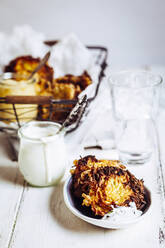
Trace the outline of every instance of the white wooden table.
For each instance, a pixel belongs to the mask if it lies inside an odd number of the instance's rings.
[[[56,187],[38,188],[28,186],[24,181],[17,167],[17,163],[9,160],[6,149],[6,141],[1,134],[0,139],[0,227],[0,248],[31,248],[66,247],[68,248],[73,247],[80,248],[78,247],[112,248],[125,247],[130,248],[134,247],[149,248],[165,247],[165,239],[164,235],[165,227],[165,217],[163,211],[163,206],[165,206],[164,197],[162,189],[162,174],[158,175],[160,169],[156,151],[154,153],[151,161],[144,166],[131,168],[132,171],[139,177],[144,177],[145,185],[151,190],[152,198],[152,203],[150,213],[140,222],[127,229],[121,230],[109,230],[90,225],[74,216],[66,207],[63,198],[62,190],[63,188],[63,182]],[[161,111],[158,123],[160,134],[162,157],[162,161],[165,161],[165,133],[164,129],[165,125],[165,109]],[[101,157],[111,158],[116,156],[115,152],[110,150],[103,151],[87,151]],[[165,171],[165,167],[162,169]]]

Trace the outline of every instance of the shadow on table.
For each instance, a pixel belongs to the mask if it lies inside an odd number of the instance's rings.
[[[24,182],[23,177],[19,171],[20,170],[16,167],[8,166],[0,166],[0,181],[6,181],[13,184],[18,184],[22,186],[23,186]]]
[[[94,226],[78,218],[71,213],[66,206],[64,202],[63,195],[63,183],[62,183],[55,187],[50,199],[50,210],[52,215],[59,224],[65,228],[76,232],[82,232],[87,233],[85,232],[91,233],[95,233],[101,230],[101,228],[99,227]]]

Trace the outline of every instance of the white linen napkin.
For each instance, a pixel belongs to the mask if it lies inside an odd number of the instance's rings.
[[[62,39],[52,48],[51,53],[50,63],[55,69],[55,77],[59,77],[64,75],[67,74],[80,75],[85,71],[83,70],[88,70],[91,66],[91,64],[94,65],[93,57],[92,56],[88,49],[82,43],[75,34],[74,35],[73,33],[66,36]]]
[[[3,67],[9,63],[12,60],[19,56],[27,55],[31,55],[35,58],[39,57],[41,58],[45,55],[47,51],[51,49],[51,56],[49,60],[49,63],[53,68],[55,72],[55,78],[60,77],[66,74],[80,75],[86,70],[91,76],[93,81],[96,82],[98,78],[100,67],[95,64],[94,58],[89,50],[85,46],[78,38],[75,34],[69,34],[60,39],[56,45],[51,48],[43,43],[47,40],[46,35],[41,32],[35,31],[31,26],[27,25],[15,26],[10,34],[6,33],[0,32],[0,72],[3,72]]]
[[[27,25],[22,25],[24,26],[18,26],[14,28],[10,34],[5,34],[7,33],[0,32],[0,65],[1,71],[4,66],[8,64],[11,60],[16,58],[17,56],[30,55],[34,57],[43,57],[44,55],[48,50],[47,46],[43,43],[46,39],[45,35],[43,33],[37,32],[31,27]]]

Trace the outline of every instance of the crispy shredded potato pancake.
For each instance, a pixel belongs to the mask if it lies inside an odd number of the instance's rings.
[[[125,166],[121,164],[119,160],[98,160],[93,156],[88,156],[74,161],[74,167],[70,170],[73,178],[73,192],[75,196],[82,199],[82,205],[92,208],[91,209],[96,215],[103,216],[107,213],[111,211],[113,207],[122,206],[129,206],[129,202],[135,202],[137,209],[141,210],[144,206],[146,204],[145,200],[144,189],[143,181],[138,179],[127,170]]]

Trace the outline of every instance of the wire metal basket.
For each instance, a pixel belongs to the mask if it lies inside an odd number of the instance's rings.
[[[35,119],[40,120],[54,121],[54,113],[65,113],[64,117],[68,115],[71,110],[77,102],[77,100],[57,100],[49,96],[25,96],[27,97],[21,96],[8,96],[4,97],[0,97],[0,113],[4,112],[8,114],[6,118],[0,117],[0,121],[8,123],[15,122],[18,128],[22,125],[22,118],[24,123],[33,120],[34,118],[26,118],[26,114],[30,112],[36,111],[36,105],[37,109],[43,107],[47,109],[48,115],[43,118],[43,116],[37,113],[37,119],[35,116]],[[93,56],[95,60],[95,64],[100,66],[100,71],[98,77],[98,82],[92,96],[87,100],[89,104],[97,96],[100,84],[104,76],[104,72],[107,65],[107,60],[108,52],[107,48],[100,46],[87,46]],[[58,41],[46,41],[45,44],[51,47],[51,46],[55,45]],[[6,126],[5,127],[0,125],[0,131],[5,129],[8,130],[11,128]],[[55,120],[55,121],[62,123],[65,119]],[[77,123],[74,129],[78,127],[80,123]],[[7,104],[5,108],[2,108],[3,104]],[[12,110],[12,115],[11,113]]]

